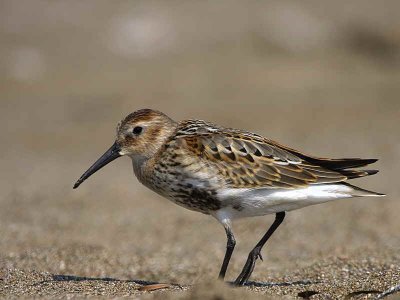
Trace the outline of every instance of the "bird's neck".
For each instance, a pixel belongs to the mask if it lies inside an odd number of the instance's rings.
[[[134,155],[136,156],[131,156],[132,164],[134,172],[136,176],[140,182],[144,183],[146,182],[147,172],[146,173],[147,168],[146,166],[150,158],[146,156],[142,155]]]

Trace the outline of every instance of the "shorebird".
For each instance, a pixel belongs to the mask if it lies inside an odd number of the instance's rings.
[[[95,172],[120,156],[129,156],[132,161],[134,173],[140,182],[155,192],[188,209],[213,216],[223,225],[227,238],[226,251],[218,277],[223,280],[236,243],[231,224],[233,219],[275,214],[275,220],[266,233],[251,251],[241,272],[233,283],[238,286],[245,284],[252,273],[257,259],[262,259],[261,249],[284,219],[285,212],[337,199],[365,196],[385,196],[382,194],[366,190],[347,183],[347,180],[375,174],[378,170],[360,170],[355,168],[366,166],[377,161],[376,159],[345,158],[341,159],[322,158],[305,154],[254,133],[238,129],[226,128],[200,120],[188,120],[176,122],[163,113],[149,109],[142,109],[129,114],[117,126],[115,143],[75,182],[74,189]]]

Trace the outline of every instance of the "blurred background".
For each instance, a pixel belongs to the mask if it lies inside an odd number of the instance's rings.
[[[400,192],[398,178],[400,146],[399,130],[400,112],[400,2],[396,1],[232,1],[0,1],[0,117],[2,149],[0,159],[2,173],[0,183],[0,264],[7,268],[26,269],[81,276],[167,281],[189,284],[217,275],[225,249],[225,235],[222,227],[209,217],[180,208],[141,186],[133,176],[130,159],[121,158],[94,175],[77,190],[72,190],[73,183],[113,142],[117,122],[130,112],[142,108],[159,109],[174,119],[199,118],[227,126],[250,130],[311,154],[322,156],[380,158],[376,166],[382,173],[354,182],[362,187],[389,194],[386,198],[363,198],[333,202],[289,213],[286,221],[264,250],[264,263],[257,266],[253,276],[256,281],[280,277],[328,258],[374,258],[388,265],[398,261]],[[273,220],[272,216],[237,221],[234,225],[238,243],[227,276],[232,280],[240,270],[248,252],[263,234]]]

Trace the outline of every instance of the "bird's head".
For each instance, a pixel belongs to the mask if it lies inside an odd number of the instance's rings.
[[[74,185],[74,189],[94,173],[112,161],[121,156],[127,155],[133,159],[137,158],[148,159],[154,156],[171,134],[175,131],[176,123],[166,115],[158,111],[147,109],[144,109],[133,112],[126,117],[117,125],[117,133],[115,142],[78,180]]]

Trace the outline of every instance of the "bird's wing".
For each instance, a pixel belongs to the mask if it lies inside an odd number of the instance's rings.
[[[226,185],[233,187],[242,188],[246,187],[251,188],[265,187],[276,188],[289,188],[305,187],[312,184],[332,183],[345,181],[348,177],[338,172],[307,161],[299,156],[279,146],[280,145],[258,135],[243,131],[219,128],[212,130],[200,126],[193,130],[178,132],[177,138],[182,140],[182,146],[208,164],[218,169],[223,178],[226,178]]]

